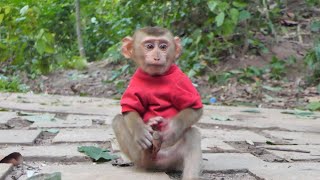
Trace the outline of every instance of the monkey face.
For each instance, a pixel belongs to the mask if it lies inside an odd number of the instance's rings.
[[[167,37],[147,37],[143,39],[139,45],[142,50],[139,55],[140,56],[137,60],[139,61],[140,67],[143,70],[147,73],[151,75],[160,75],[166,72],[169,68],[171,64],[175,61],[174,54],[175,54],[174,47],[174,43],[171,37],[171,39]]]
[[[143,33],[138,33],[134,38],[126,37],[123,41],[122,52],[125,57],[133,59],[136,63],[143,71],[152,76],[161,75],[165,73],[179,56],[181,51],[180,39],[169,34],[165,34],[160,36],[147,35]]]

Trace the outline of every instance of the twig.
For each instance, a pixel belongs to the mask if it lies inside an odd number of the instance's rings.
[[[301,31],[300,24],[298,24],[297,28],[297,32],[299,43],[303,43],[303,40],[301,35]]]
[[[287,151],[290,152],[295,152],[306,153],[310,153],[310,151],[295,149],[281,148],[273,147],[262,147],[269,150]]]

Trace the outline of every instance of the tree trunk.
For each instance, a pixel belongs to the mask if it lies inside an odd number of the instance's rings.
[[[81,25],[80,8],[80,0],[75,0],[76,16],[76,26],[77,36],[79,52],[80,53],[80,57],[85,58],[86,54],[85,56],[85,51],[84,47],[83,42],[81,31]]]

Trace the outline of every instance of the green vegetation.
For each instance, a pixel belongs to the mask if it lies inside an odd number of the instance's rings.
[[[242,83],[255,82],[265,74],[269,74],[270,78],[280,80],[286,73],[289,62],[274,57],[267,67],[259,68],[251,66],[223,73],[211,71],[211,67],[215,66],[228,57],[240,58],[248,54],[261,54],[269,52],[267,44],[256,36],[260,34],[272,37],[277,43],[279,34],[284,30],[278,24],[287,5],[284,1],[268,1],[264,0],[254,1],[236,0],[232,1],[212,0],[163,0],[159,1],[145,0],[131,0],[127,1],[117,0],[108,0],[90,1],[80,0],[80,22],[82,29],[82,37],[86,54],[85,58],[79,55],[77,40],[75,4],[75,0],[49,0],[45,1],[29,0],[1,0],[0,5],[0,73],[4,76],[15,76],[17,71],[25,71],[32,78],[63,68],[85,69],[88,62],[106,59],[114,63],[127,63],[119,52],[119,43],[123,37],[131,34],[135,29],[145,26],[161,26],[166,27],[182,38],[184,52],[178,62],[182,69],[191,77],[209,73],[210,82],[217,82],[222,83],[227,82],[229,78],[237,76],[238,81]],[[305,62],[309,69],[313,72],[310,76],[310,83],[319,83],[320,71],[320,43],[316,41],[314,46],[305,57]],[[18,80],[14,78],[8,78],[12,80],[0,80],[1,90],[12,91],[21,91]],[[121,74],[131,72],[129,65],[115,71],[113,76],[110,80],[118,85],[121,92],[124,81],[117,79]],[[311,26],[311,30],[315,34],[319,33],[320,25],[319,20],[314,20]],[[317,0],[301,0],[310,7],[320,4]]]
[[[9,92],[26,92],[28,89],[28,87],[20,83],[20,82],[19,78],[15,77],[16,76],[12,77],[9,78],[0,74],[0,91]]]

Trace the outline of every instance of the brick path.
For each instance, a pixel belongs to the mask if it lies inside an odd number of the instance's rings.
[[[109,148],[115,152],[119,152],[110,124],[113,116],[120,112],[119,104],[116,100],[97,98],[23,94],[17,94],[1,93],[0,98],[0,107],[11,111],[0,111],[0,158],[13,152],[19,152],[23,155],[25,163],[37,167],[36,173],[43,173],[62,172],[62,180],[69,179],[153,179],[170,179],[166,173],[160,172],[142,172],[130,167],[115,167],[108,163],[95,164],[82,153],[77,151],[77,147],[84,145],[92,145]],[[311,117],[301,117],[291,114],[283,114],[283,110],[271,109],[258,109],[259,113],[243,112],[252,109],[247,107],[206,106],[203,118],[197,125],[202,133],[202,146],[205,172],[210,173],[218,172],[226,175],[232,173],[244,172],[254,179],[277,179],[282,180],[301,179],[308,180],[320,179],[320,114],[316,113]],[[33,123],[25,120],[27,116],[20,116],[25,112],[33,112],[48,117],[55,117],[55,121],[38,120]],[[7,164],[0,164],[0,179],[9,180],[14,168]],[[28,175],[24,174],[19,179],[26,179]],[[231,120],[223,121],[222,117],[227,117]],[[267,145],[267,141],[278,145]],[[46,132],[53,129],[58,133]]]

